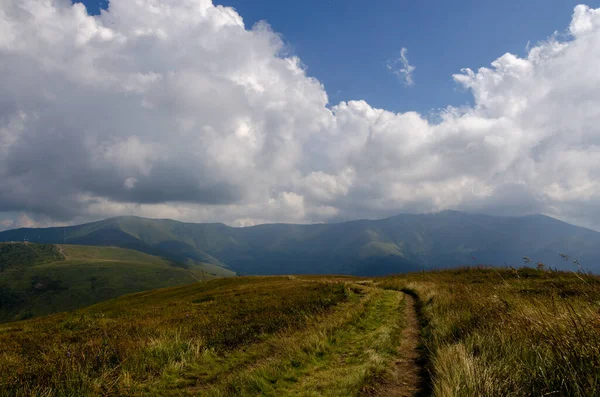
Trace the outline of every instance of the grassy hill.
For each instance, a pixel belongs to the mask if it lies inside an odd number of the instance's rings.
[[[191,245],[189,238],[173,229],[178,222],[167,220],[155,220],[132,217],[119,217],[92,223],[70,227],[10,230],[0,233],[0,241],[28,241],[46,244],[62,244],[97,246],[112,246],[134,250],[156,256],[168,258],[173,261],[183,264],[194,270],[200,270],[218,276],[226,277],[236,275],[216,259]]]
[[[369,279],[320,276],[238,277],[133,294],[68,313],[0,325],[0,395],[61,395],[350,396],[423,395],[445,396],[549,395],[588,396],[600,394],[600,302],[600,277],[535,269],[495,269],[473,268]]]
[[[215,277],[208,273],[168,260],[131,250],[113,247],[98,247],[25,243],[2,243],[0,247],[0,322],[75,309],[125,294],[162,287],[187,284]]]
[[[402,215],[380,220],[364,220],[332,224],[301,225],[275,224],[236,228],[220,224],[195,224],[166,220],[131,217],[118,217],[79,226],[41,229],[18,229],[0,233],[0,241],[21,241],[25,239],[42,243],[62,243],[93,245],[114,245],[168,258],[219,275],[228,275],[233,271],[244,274],[344,274],[376,276],[409,271],[479,264],[506,265],[520,265],[524,256],[564,270],[578,270],[574,263],[563,261],[558,254],[563,253],[578,260],[587,270],[600,271],[600,254],[596,248],[600,245],[600,233],[571,225],[542,215],[518,217],[500,217],[445,211],[440,213],[423,215]]]

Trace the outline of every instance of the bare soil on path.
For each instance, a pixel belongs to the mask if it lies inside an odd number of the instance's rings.
[[[382,382],[380,386],[373,395],[379,397],[404,397],[423,396],[427,394],[426,388],[427,382],[427,373],[424,367],[420,347],[420,328],[417,310],[417,304],[415,298],[408,294],[404,294],[404,298],[406,302],[405,313],[406,313],[405,324],[402,336],[402,341],[398,349],[399,355],[395,362],[390,376]]]

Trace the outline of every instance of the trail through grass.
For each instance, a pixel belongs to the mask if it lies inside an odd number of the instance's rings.
[[[257,396],[357,396],[370,397],[432,395],[438,397],[469,396],[600,396],[600,277],[531,269],[494,269],[472,268],[369,279],[323,276],[237,277],[133,294],[72,312],[0,325],[0,396],[160,396],[206,396],[210,397]]]
[[[429,395],[430,381],[429,374],[426,368],[427,360],[427,355],[421,343],[421,324],[420,301],[409,293],[405,293],[404,298],[405,303],[404,314],[405,323],[403,328],[400,345],[398,347],[398,355],[391,372],[388,377],[382,379],[373,389],[373,395],[379,397],[403,397],[422,396]]]
[[[208,390],[203,394],[210,396],[355,396],[382,377],[388,369],[390,360],[397,354],[396,348],[401,334],[404,303],[400,293],[363,287],[359,290],[363,301],[353,312],[343,311],[341,316],[327,319],[323,323],[307,332],[287,339],[281,351],[269,360],[259,365],[255,365]]]
[[[395,292],[328,279],[314,280],[281,277],[217,279],[212,282],[135,294],[74,312],[0,326],[0,395],[205,395],[209,396],[238,395],[354,395],[384,371],[395,350],[400,335],[402,294]]]
[[[592,275],[530,269],[498,269],[472,268],[447,271],[422,273],[382,279],[378,283],[379,287],[395,289],[409,289],[419,296],[423,304],[423,312],[426,322],[423,337],[431,356],[429,369],[432,373],[432,395],[437,397],[472,396],[600,396],[600,278]]]
[[[135,294],[91,307],[72,314],[63,314],[0,326],[0,395],[97,395],[306,396],[357,396],[373,390],[375,385],[387,376],[398,351],[404,323],[405,301],[401,292],[357,284],[354,280],[327,278],[259,277],[218,280],[201,284]]]

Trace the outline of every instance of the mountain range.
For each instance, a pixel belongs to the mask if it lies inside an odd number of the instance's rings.
[[[541,262],[548,266],[566,270],[578,270],[575,259],[588,271],[600,272],[600,232],[575,226],[544,215],[534,215],[518,217],[504,217],[465,213],[456,211],[444,211],[438,213],[417,215],[405,214],[378,220],[361,220],[328,224],[267,224],[249,227],[233,227],[218,223],[187,223],[166,219],[152,219],[129,216],[113,218],[76,226],[44,228],[23,228],[0,232],[0,241],[26,241],[53,244],[68,244],[110,246],[132,249],[178,262],[186,266],[218,276],[238,274],[331,274],[376,275],[477,264],[522,266],[524,256],[531,258],[534,263]],[[561,252],[568,256],[568,261],[560,257]]]

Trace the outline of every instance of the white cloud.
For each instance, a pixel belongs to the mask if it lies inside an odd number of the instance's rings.
[[[82,5],[65,0],[0,0],[0,156],[0,210],[16,224],[74,222],[122,214],[244,224],[279,221],[306,222],[385,216],[404,211],[421,212],[450,208],[509,214],[542,212],[600,229],[600,11],[577,6],[565,41],[554,36],[530,48],[526,58],[506,53],[487,67],[456,74],[454,80],[473,94],[473,107],[444,109],[437,124],[417,112],[396,113],[374,108],[364,101],[349,101],[328,107],[328,96],[320,82],[306,75],[300,59],[287,54],[282,39],[263,22],[249,29],[233,9],[214,5],[208,0],[144,1],[111,0],[109,10],[94,18],[87,15]],[[413,70],[403,49],[398,65],[400,76],[410,83]]]
[[[407,56],[408,50],[403,47],[400,52],[400,57],[392,62],[389,62],[387,65],[388,70],[399,78],[406,86],[410,86],[414,85],[413,73],[417,68],[411,65],[410,64]]]

